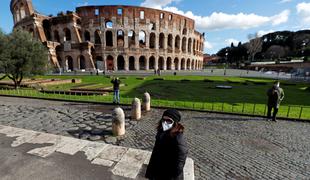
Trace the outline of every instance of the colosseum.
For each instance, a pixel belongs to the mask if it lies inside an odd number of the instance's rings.
[[[204,35],[195,30],[195,24],[194,20],[180,15],[165,11],[142,7],[120,5],[106,6],[89,6],[77,7],[75,12],[67,11],[66,13],[60,12],[56,16],[48,15],[50,16],[43,15],[35,11],[31,0],[11,0],[10,7],[14,21],[14,28],[21,28],[30,32],[48,48],[50,62],[55,67],[55,71],[63,71],[67,72],[74,71],[134,71],[159,69],[164,70],[200,70],[203,66]]]

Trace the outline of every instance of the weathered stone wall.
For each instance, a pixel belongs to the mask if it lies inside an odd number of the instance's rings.
[[[59,13],[56,17],[49,17],[34,13],[28,13],[25,18],[15,23],[15,27],[21,27],[33,33],[33,35],[45,43],[49,49],[50,57],[51,62],[57,67],[67,71],[79,71],[112,70],[116,71],[147,70],[161,69],[162,70],[198,70],[202,68],[203,64],[204,35],[194,30],[195,24],[194,20],[170,12],[141,7],[129,6],[123,6],[88,6],[76,8],[76,12]],[[11,10],[15,17],[17,12],[13,9],[18,9],[21,7],[20,3],[12,3]],[[23,7],[29,0],[24,0]]]

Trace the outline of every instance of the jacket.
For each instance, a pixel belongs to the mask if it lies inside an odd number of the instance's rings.
[[[284,98],[284,93],[283,89],[279,87],[280,88],[271,87],[273,88],[271,88],[267,91],[268,101],[268,106],[272,106],[273,107],[279,108],[281,102]]]
[[[156,137],[156,140],[150,160],[149,164],[147,168],[145,177],[154,180],[184,180],[183,174],[183,170],[188,152],[188,149],[182,133],[178,133],[177,135],[172,137],[169,131],[158,130]]]
[[[114,91],[119,90],[119,88],[121,81],[117,79],[112,80],[111,82],[113,85],[113,89]]]

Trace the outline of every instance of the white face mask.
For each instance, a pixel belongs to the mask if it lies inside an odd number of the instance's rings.
[[[163,123],[162,121],[162,125],[163,131],[166,131],[172,128],[174,123],[168,124],[168,123],[164,121]]]

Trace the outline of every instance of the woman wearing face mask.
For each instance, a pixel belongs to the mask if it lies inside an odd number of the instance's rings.
[[[184,128],[180,123],[181,117],[180,113],[174,109],[169,109],[164,112],[161,120],[159,121],[157,129],[156,141],[153,150],[148,167],[147,168],[145,177],[151,180],[183,180],[183,168],[187,157],[188,149],[185,141],[183,136]]]

